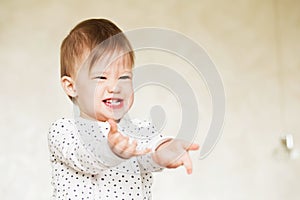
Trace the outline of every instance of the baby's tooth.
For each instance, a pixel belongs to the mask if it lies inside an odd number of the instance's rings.
[[[114,105],[120,105],[121,101],[116,99],[110,99],[106,101],[106,103]]]

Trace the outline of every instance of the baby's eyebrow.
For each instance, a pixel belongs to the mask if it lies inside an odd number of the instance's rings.
[[[105,76],[110,75],[110,72],[108,72],[104,70],[94,70],[96,71],[92,71],[90,74],[90,76],[96,76],[101,75]],[[124,70],[120,71],[115,75],[121,76],[122,75],[130,75],[134,74],[132,72],[132,70],[125,70],[123,71]]]
[[[88,75],[91,77],[103,76],[107,76],[108,74],[102,71],[94,71],[96,72],[92,72]]]
[[[125,70],[120,73],[128,73],[132,74],[132,71],[130,70]]]
[[[106,74],[108,73],[104,70],[94,70],[93,72],[92,70],[90,74]]]

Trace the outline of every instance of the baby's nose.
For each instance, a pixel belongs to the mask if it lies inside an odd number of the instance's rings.
[[[111,93],[119,93],[120,91],[120,87],[118,83],[114,83],[116,84],[109,84],[108,87],[108,92]]]

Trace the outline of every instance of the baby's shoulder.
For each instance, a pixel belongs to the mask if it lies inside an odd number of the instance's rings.
[[[70,118],[65,118],[63,117],[56,120],[56,121],[52,123],[52,126],[67,125],[73,125],[75,122],[75,120]]]
[[[69,128],[74,127],[75,121],[74,119],[68,118],[61,118],[57,120],[51,124],[50,131],[52,130],[63,129],[71,129]]]
[[[141,137],[145,137],[147,138],[151,136],[152,137],[156,135],[158,133],[155,127],[152,123],[152,122],[146,119],[132,119],[130,120],[131,124],[131,127],[129,132],[130,132],[136,136]]]

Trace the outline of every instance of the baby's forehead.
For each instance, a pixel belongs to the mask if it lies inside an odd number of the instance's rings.
[[[101,46],[98,46],[92,50],[88,50],[83,54],[81,63],[78,66],[77,71],[76,69],[76,74],[81,73],[93,74],[98,73],[108,73],[112,71],[115,71],[111,73],[130,71],[131,73],[134,63],[134,56],[132,52],[122,48],[105,48]]]
[[[132,71],[132,67],[128,65],[121,65],[115,64],[111,64],[107,66],[105,66],[97,65],[92,67],[89,72],[91,74],[103,74],[120,73],[124,73],[126,72],[131,73]]]
[[[90,66],[90,73],[106,73],[125,72],[131,72],[132,70],[133,65],[129,55],[125,54],[123,55],[118,56],[114,56],[108,55],[104,56],[96,62],[95,61],[94,65]]]

